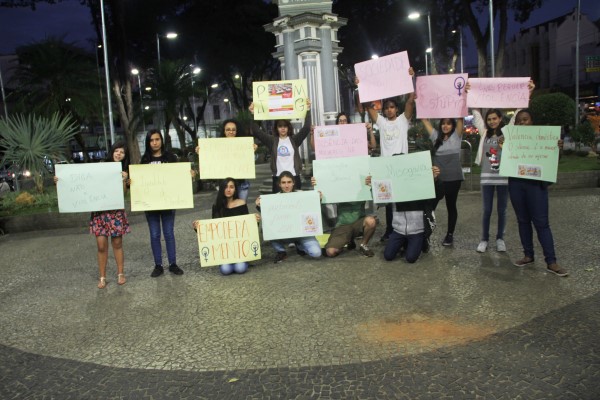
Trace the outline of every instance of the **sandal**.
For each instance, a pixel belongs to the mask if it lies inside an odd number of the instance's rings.
[[[117,282],[120,286],[121,285],[125,284],[127,280],[126,279],[124,274],[117,274],[118,278]]]
[[[99,289],[103,289],[105,288],[107,284],[106,279],[105,277],[100,277],[99,280],[98,287]]]

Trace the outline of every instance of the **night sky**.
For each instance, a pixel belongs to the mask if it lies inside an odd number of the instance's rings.
[[[40,3],[35,11],[25,8],[0,8],[0,54],[12,54],[17,46],[27,44],[41,40],[50,35],[59,36],[65,35],[66,41],[76,43],[82,47],[91,48],[96,39],[90,20],[90,12],[85,6],[81,6],[77,0],[68,0],[54,5]],[[545,0],[543,8],[535,11],[527,22],[522,26],[510,21],[509,39],[522,27],[529,27],[560,16],[573,10],[577,5],[577,0]],[[600,18],[600,6],[598,0],[581,0],[582,12],[594,21]],[[471,46],[464,51],[466,56],[475,58],[475,48]],[[488,17],[484,17],[481,23],[486,23]],[[464,34],[469,36],[469,31],[465,28]]]

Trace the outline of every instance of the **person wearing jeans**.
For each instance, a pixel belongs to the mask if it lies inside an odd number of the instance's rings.
[[[157,210],[153,211],[146,211],[145,213],[149,228],[151,245],[155,266],[150,277],[158,277],[164,273],[164,269],[162,265],[161,224],[165,241],[169,265],[169,271],[176,275],[181,275],[185,272],[176,264],[176,247],[174,233],[175,210]],[[153,129],[148,132],[145,140],[146,148],[141,160],[141,164],[152,164],[173,163],[178,161],[176,156],[173,153],[166,151],[162,134],[159,130]],[[135,181],[130,183],[134,185]]]

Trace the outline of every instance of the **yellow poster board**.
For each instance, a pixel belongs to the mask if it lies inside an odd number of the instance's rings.
[[[200,220],[197,226],[197,237],[198,241],[201,267],[205,267],[255,260],[261,258],[261,251],[258,225],[255,214],[250,214],[241,216],[204,220]]]
[[[255,141],[250,137],[243,137],[239,138],[222,138],[198,139],[199,151],[200,179],[220,179],[230,177],[238,179],[255,179],[254,149],[253,145]]]
[[[253,82],[254,120],[300,119],[304,118],[308,109],[306,101],[308,97],[307,81],[303,79],[298,80],[272,81]]]
[[[193,194],[191,174],[191,164],[188,162],[180,163],[149,164],[137,165],[130,165],[129,169],[131,182],[130,188],[131,196],[131,207],[132,211],[140,211],[163,210],[193,208]]]

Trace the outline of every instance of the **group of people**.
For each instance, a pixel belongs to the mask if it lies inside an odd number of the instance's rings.
[[[475,125],[481,135],[476,161],[481,167],[482,219],[482,235],[476,250],[482,253],[488,250],[490,222],[494,199],[496,193],[498,221],[495,246],[498,252],[507,251],[504,235],[506,223],[506,211],[509,195],[517,217],[520,238],[525,256],[513,263],[519,267],[534,263],[533,232],[534,227],[542,247],[548,271],[559,276],[567,276],[568,272],[557,264],[552,233],[549,226],[548,209],[548,182],[500,176],[499,169],[504,138],[502,133],[503,117],[501,110],[489,109],[483,118],[481,110],[472,110]],[[383,257],[390,262],[400,254],[410,263],[414,263],[429,247],[429,236],[433,228],[433,212],[441,199],[445,199],[448,219],[442,246],[452,246],[458,218],[457,203],[461,184],[464,179],[460,159],[463,125],[463,119],[443,118],[436,127],[427,119],[421,120],[432,143],[432,173],[435,184],[436,198],[386,204],[386,226],[381,241],[386,242]],[[368,245],[376,230],[377,217],[366,211],[365,202],[337,203],[337,219],[323,250],[315,237],[292,238],[270,241],[276,253],[275,263],[283,261],[287,258],[286,246],[293,243],[298,254],[317,258],[322,256],[335,257],[345,249],[352,250],[357,248],[359,253],[369,258],[375,255]],[[308,110],[302,128],[295,134],[290,120],[276,120],[271,135],[254,123],[249,133],[265,145],[270,153],[270,166],[272,173],[273,193],[289,193],[301,189],[302,162],[299,148],[310,134],[310,144],[315,148],[309,99],[307,99]],[[382,116],[378,113],[373,104],[365,104],[370,118],[379,130],[381,157],[399,156],[408,153],[408,131],[415,109],[415,93],[409,93],[401,114],[396,100],[388,99],[383,102]],[[117,284],[125,284],[122,237],[130,231],[125,210],[112,210],[91,213],[90,232],[96,236],[98,250],[99,288],[106,287],[106,266],[108,259],[108,237],[110,237],[117,266]],[[154,263],[151,277],[158,277],[164,273],[162,261],[161,230],[165,240],[169,272],[178,276],[184,272],[177,264],[174,230],[175,210],[145,211]],[[219,218],[250,214],[247,199],[250,185],[248,181],[226,178],[220,184],[215,203],[212,208],[212,218]],[[178,157],[165,149],[163,137],[160,131],[152,130],[147,134],[142,164],[155,164],[176,162]],[[113,145],[107,161],[121,162],[124,187],[136,184],[128,178],[129,159],[125,144],[120,142]],[[518,110],[511,122],[517,125],[533,125],[536,120],[529,109]],[[241,133],[240,124],[234,119],[223,122],[221,136],[233,138]],[[247,272],[248,262],[220,265],[220,272],[224,275]],[[371,150],[377,145],[371,124],[367,124],[368,144]],[[336,124],[351,123],[348,113],[339,113]],[[260,196],[256,201],[256,208],[260,213]],[[312,187],[316,185],[316,179],[311,178]],[[367,177],[365,184],[370,185],[370,177]],[[415,75],[411,67],[409,74]]]

